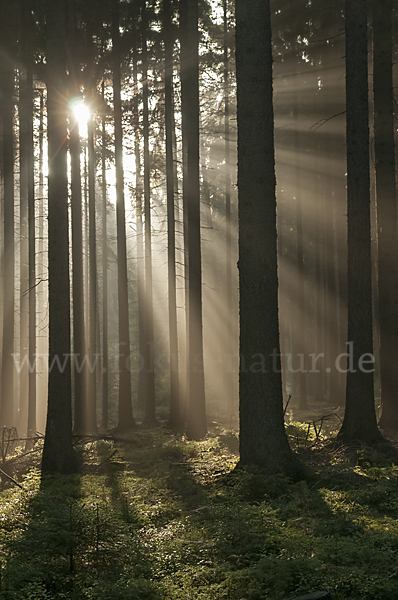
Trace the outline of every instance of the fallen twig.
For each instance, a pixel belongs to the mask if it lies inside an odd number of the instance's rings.
[[[21,489],[24,490],[23,486],[19,483],[12,477],[9,475],[4,471],[0,468],[0,473],[3,477],[4,476],[16,485]]]

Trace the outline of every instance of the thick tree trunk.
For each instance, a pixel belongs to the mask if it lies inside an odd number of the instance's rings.
[[[49,382],[47,419],[42,462],[42,474],[53,473],[69,473],[77,471],[78,463],[72,444],[70,336],[70,296],[69,273],[68,207],[67,170],[67,122],[65,50],[66,24],[66,4],[47,0],[46,5],[46,17],[48,112],[48,150],[49,164],[48,187],[48,217],[49,239],[48,251],[49,269]]]
[[[238,144],[238,169],[240,237],[239,249],[240,312],[240,465],[258,465],[270,473],[283,472],[295,477],[301,476],[303,472],[302,466],[292,453],[284,429],[278,317],[278,292],[274,136],[273,96],[272,91],[272,56],[270,10],[269,0],[236,0],[236,32]]]
[[[113,82],[114,104],[115,140],[116,186],[117,249],[118,273],[118,298],[119,320],[119,389],[118,422],[117,431],[127,430],[136,427],[132,411],[130,364],[130,343],[129,320],[126,237],[124,190],[123,156],[122,119],[121,92],[120,51],[119,26],[119,0],[112,0],[112,31],[113,53]]]
[[[180,0],[182,34],[181,39],[181,54],[185,55],[181,67],[182,71],[182,103],[185,107],[182,115],[185,139],[187,155],[187,205],[188,251],[188,372],[189,382],[187,435],[193,439],[200,439],[207,433],[203,353],[201,243],[200,234],[200,189],[199,166],[199,68],[198,45],[199,41],[198,30],[198,0]]]
[[[166,138],[166,166],[167,188],[167,214],[168,236],[168,281],[169,303],[169,332],[170,354],[170,405],[169,426],[176,427],[181,425],[180,400],[179,395],[179,372],[178,349],[177,316],[176,271],[176,243],[175,220],[174,179],[173,148],[173,130],[174,122],[173,113],[174,109],[173,94],[173,50],[174,36],[171,30],[171,19],[170,0],[165,0],[163,4],[163,15],[164,21],[163,25],[165,49],[165,116]]]
[[[370,444],[380,441],[382,437],[377,427],[374,400],[373,365],[371,361],[373,354],[371,266],[370,191],[369,156],[368,88],[367,39],[367,0],[346,0],[345,7],[346,29],[346,90],[347,152],[348,250],[348,352],[352,355],[348,359],[346,410],[339,437],[345,443],[361,443]]]
[[[382,3],[373,0],[373,56],[374,92],[374,131],[376,174],[378,253],[379,312],[380,326],[380,366],[382,413],[379,425],[386,429],[398,430],[398,256],[398,241],[396,197],[394,128],[394,105],[392,67],[392,0],[386,0]]]
[[[150,426],[156,424],[155,387],[154,356],[154,329],[153,306],[152,249],[151,212],[150,169],[149,134],[149,97],[148,74],[147,36],[148,22],[146,3],[144,0],[142,7],[142,59],[143,81],[143,128],[144,150],[144,203],[145,225],[145,301],[146,323],[145,329],[146,337],[145,360],[146,384],[145,418],[144,421],[145,425]]]

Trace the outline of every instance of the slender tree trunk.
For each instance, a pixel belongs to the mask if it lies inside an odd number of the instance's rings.
[[[89,295],[89,320],[90,324],[89,331],[89,357],[91,365],[89,379],[88,402],[88,421],[87,425],[88,431],[93,432],[97,430],[96,408],[97,396],[96,376],[98,368],[98,357],[96,356],[97,346],[97,312],[98,308],[97,291],[97,270],[96,247],[95,199],[95,167],[96,163],[94,139],[94,126],[93,117],[91,113],[87,124],[88,136],[88,167],[89,189]],[[90,81],[87,100],[90,104],[92,97],[92,85]]]
[[[106,431],[108,428],[108,419],[109,409],[108,394],[109,380],[108,371],[109,367],[108,354],[108,251],[107,228],[107,192],[106,169],[106,114],[104,109],[101,126],[102,140],[101,166],[102,170],[102,263],[103,285],[103,352],[102,405],[102,428]],[[102,96],[105,106],[105,84],[103,81],[102,86]]]
[[[20,151],[20,360],[23,366],[20,375],[20,390],[18,428],[21,435],[28,431],[28,410],[36,407],[36,376],[34,362],[35,342],[35,242],[34,202],[33,109],[33,88],[32,71],[30,59],[30,13],[26,0],[20,0],[19,6],[20,12],[20,32],[19,51],[22,67],[19,80],[19,129]],[[34,418],[34,428],[36,423]]]
[[[171,30],[171,19],[170,0],[165,0],[163,4],[165,56],[165,115],[166,137],[166,166],[167,188],[167,213],[168,235],[168,281],[169,303],[169,328],[170,350],[170,409],[169,424],[174,427],[179,426],[181,422],[179,391],[179,372],[178,349],[177,315],[176,270],[176,243],[175,220],[174,177],[173,150],[173,113],[174,109],[173,94],[173,50],[174,36]]]
[[[1,383],[2,369],[3,331],[4,301],[4,243],[3,236],[4,232],[2,226],[4,221],[3,218],[3,213],[4,203],[3,192],[0,195],[0,381]],[[3,138],[1,135],[0,140],[0,184],[3,190]],[[3,72],[0,65],[0,97],[2,100],[3,94],[1,80]],[[0,125],[2,128],[3,120],[2,109],[0,106]],[[0,404],[1,402],[1,396],[0,398]]]
[[[118,300],[119,322],[119,391],[118,422],[117,431],[127,430],[135,426],[132,409],[130,365],[130,344],[129,321],[126,238],[124,189],[122,122],[120,53],[119,24],[119,0],[112,0],[112,31],[113,53],[113,82],[114,104],[115,139],[116,187],[117,250],[118,272]]]
[[[27,430],[28,436],[36,432],[36,411],[37,407],[36,376],[36,297],[37,293],[36,282],[36,257],[35,246],[36,242],[35,227],[35,197],[34,174],[33,101],[33,81],[31,65],[29,64],[27,72],[28,108],[28,130],[27,134],[28,152],[28,212],[29,234],[29,362],[30,366],[29,373],[28,408]]]
[[[374,123],[377,211],[379,307],[380,331],[380,366],[382,413],[379,425],[386,429],[398,430],[398,255],[398,241],[396,197],[394,128],[394,105],[392,67],[392,0],[386,0],[382,3],[373,0],[373,59],[374,93]]]
[[[346,31],[346,108],[347,130],[347,190],[348,212],[348,352],[352,355],[348,359],[346,410],[339,437],[345,443],[362,443],[371,444],[380,441],[382,437],[377,427],[374,402],[373,353],[371,267],[370,190],[369,155],[367,29],[367,0],[346,0],[345,7]]]
[[[278,317],[278,297],[274,133],[274,124],[272,82],[272,59],[270,5],[269,0],[236,0],[236,44],[238,140],[238,170],[240,238],[239,251],[240,305],[240,458],[241,465],[258,465],[270,473],[283,472],[295,477],[303,475],[303,468],[290,449],[284,429]],[[253,367],[260,362],[264,368]]]
[[[88,169],[89,215],[89,332],[88,355],[91,364],[90,368],[87,403],[88,413],[87,429],[91,432],[97,431],[97,416],[96,412],[97,400],[97,378],[100,368],[100,353],[97,353],[99,337],[98,332],[98,305],[97,282],[96,229],[96,166],[94,120],[91,110],[87,123]],[[95,90],[95,83],[92,70],[95,63],[93,40],[93,20],[96,16],[91,15],[86,24],[87,52],[89,65],[86,76],[85,93],[86,101],[89,107],[93,104],[93,97]]]
[[[321,193],[322,187],[319,176],[317,183],[315,205],[315,224],[313,237],[314,243],[314,264],[315,286],[314,300],[315,304],[314,314],[315,318],[315,351],[316,355],[323,353],[323,337],[324,325],[322,296],[323,298],[323,287],[321,263],[321,238],[320,234],[321,212]],[[323,372],[317,372],[313,374],[314,380],[314,392],[315,402],[322,404],[324,400],[323,385]],[[319,156],[320,150],[320,145],[318,141],[315,148],[317,156]],[[322,370],[318,367],[317,371]]]
[[[86,353],[87,355],[88,341],[88,335],[87,331],[89,327],[89,196],[88,173],[88,151],[87,140],[83,146],[84,160],[84,167],[83,171],[84,175],[84,204],[83,227],[83,252],[84,280],[84,305],[86,329]],[[88,391],[89,379],[90,375],[87,369],[86,392],[86,395]],[[87,419],[87,396],[86,399],[86,406],[85,413]]]
[[[19,77],[19,144],[20,166],[20,225],[19,229],[20,239],[20,323],[19,350],[19,359],[22,366],[19,377],[19,402],[18,429],[21,435],[26,434],[28,404],[29,368],[26,362],[28,358],[29,349],[29,256],[28,195],[28,118],[28,86],[26,70],[24,68]],[[22,52],[21,58],[24,62],[26,52]],[[23,0],[20,7],[23,12]]]
[[[181,109],[182,121],[181,125],[182,141],[182,160],[183,182],[182,204],[183,214],[183,262],[185,318],[185,378],[181,382],[180,388],[181,408],[184,422],[188,417],[189,393],[189,281],[189,260],[188,241],[189,237],[188,218],[188,204],[189,194],[188,171],[188,101],[183,99],[187,98],[189,82],[187,76],[190,68],[187,36],[187,17],[186,0],[180,0],[179,6],[180,18],[179,31],[180,29],[180,63],[181,99]]]
[[[134,93],[133,108],[134,130],[134,146],[136,173],[136,202],[137,242],[137,279],[138,317],[139,337],[138,341],[139,361],[138,384],[138,407],[144,410],[145,404],[146,376],[144,368],[142,368],[145,357],[146,342],[145,323],[145,261],[143,245],[143,224],[142,197],[143,193],[140,144],[141,133],[139,124],[138,97],[139,99],[137,58],[138,54],[138,45],[136,37],[133,51],[133,79]]]
[[[180,68],[185,71],[182,74],[182,103],[185,108],[182,114],[183,122],[183,136],[185,140],[187,155],[187,216],[188,238],[188,359],[189,392],[188,397],[188,414],[187,435],[193,439],[201,439],[207,432],[206,415],[203,351],[202,300],[201,246],[200,229],[200,188],[199,165],[199,65],[198,46],[199,42],[198,27],[198,0],[181,0],[180,4],[182,32],[181,39],[181,55],[186,54]]]
[[[11,428],[14,424],[14,404],[13,400],[14,374],[13,354],[14,350],[14,327],[15,313],[14,302],[15,286],[14,282],[15,272],[14,261],[15,257],[14,242],[14,175],[13,152],[14,143],[13,138],[13,104],[14,82],[14,67],[6,60],[2,66],[1,86],[2,90],[3,148],[3,163],[2,167],[4,182],[4,286],[3,321],[2,377],[1,382],[0,427],[5,426]]]
[[[44,355],[48,352],[47,337],[47,329],[45,325],[47,322],[47,304],[46,300],[47,292],[45,252],[44,237],[45,233],[44,222],[44,90],[40,90],[39,95],[39,146],[38,167],[39,171],[38,182],[38,204],[37,208],[38,216],[38,249],[37,272],[38,279],[37,296],[37,301],[40,326],[40,331],[38,328],[37,347],[39,360],[37,364],[38,368],[37,391],[38,395],[37,416],[38,420],[37,427],[41,432],[44,427],[45,408],[47,403],[48,384],[46,370],[44,366]]]
[[[38,242],[38,249],[41,265],[40,277],[43,278],[44,272],[44,201],[44,91],[41,89],[39,100],[39,159],[38,190]],[[39,310],[44,310],[44,302],[43,283],[40,283],[38,291],[38,298]]]
[[[223,61],[224,71],[224,133],[225,155],[225,183],[226,243],[226,319],[224,368],[225,388],[229,418],[234,413],[235,403],[234,384],[233,374],[230,369],[231,355],[233,347],[233,319],[232,296],[232,246],[231,199],[230,132],[230,108],[229,97],[230,93],[229,78],[229,56],[228,33],[228,21],[227,0],[223,0],[224,36]]]
[[[72,249],[72,266],[73,331],[74,373],[74,431],[81,434],[87,432],[87,392],[88,376],[86,360],[87,354],[85,331],[84,304],[83,230],[82,201],[81,160],[81,150],[79,126],[72,113],[71,115],[70,146],[71,170],[71,221]],[[80,97],[76,36],[75,0],[68,0],[68,50],[72,82],[70,92],[71,99]]]
[[[185,407],[187,379],[186,371],[187,367],[187,361],[186,348],[187,338],[185,332],[186,324],[185,298],[186,285],[184,276],[185,264],[184,242],[185,224],[183,206],[184,197],[180,192],[178,166],[178,162],[180,154],[177,138],[175,113],[176,109],[175,96],[173,99],[172,120],[173,165],[174,185],[176,236],[176,276],[177,306],[177,322],[179,369],[179,393],[181,421],[184,422]],[[179,318],[179,314],[184,316],[185,318]]]
[[[65,45],[66,29],[66,4],[46,0],[46,19],[48,110],[48,147],[49,165],[48,188],[48,217],[49,239],[48,251],[49,269],[49,383],[47,419],[42,462],[42,474],[51,473],[69,473],[77,471],[78,463],[72,444],[71,375],[70,350],[70,300],[69,267],[67,166],[67,105]]]
[[[337,355],[345,351],[345,347],[347,327],[347,260],[346,251],[347,247],[346,222],[345,211],[340,209],[341,197],[341,193],[335,195],[338,199],[338,203],[336,207],[336,240],[335,247],[337,255],[337,270],[338,292],[337,305],[338,315],[338,351]],[[342,371],[336,374],[336,382],[337,388],[336,393],[336,397],[332,399],[334,406],[345,406],[346,375]],[[343,191],[340,186],[341,192]]]
[[[149,131],[149,98],[148,75],[147,37],[148,22],[146,4],[144,0],[142,7],[142,59],[143,81],[143,127],[144,149],[144,201],[145,223],[145,277],[146,339],[145,366],[146,378],[145,424],[149,426],[156,423],[155,388],[154,357],[154,335],[152,257],[151,207],[150,172]]]
[[[297,243],[297,333],[297,339],[293,349],[298,350],[298,355],[303,354],[304,359],[302,364],[300,360],[300,356],[296,356],[300,366],[300,371],[297,378],[299,383],[299,409],[304,410],[308,408],[307,395],[306,364],[307,347],[306,340],[307,327],[306,318],[304,268],[304,247],[303,224],[302,195],[301,172],[300,158],[301,154],[298,116],[299,108],[299,99],[296,97],[293,110],[294,122],[294,148],[295,154],[294,177],[296,213]]]

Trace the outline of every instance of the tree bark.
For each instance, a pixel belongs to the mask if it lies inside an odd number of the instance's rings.
[[[125,217],[124,186],[122,124],[120,50],[119,17],[119,0],[112,0],[112,31],[113,53],[113,83],[114,105],[115,141],[116,187],[117,248],[118,276],[119,343],[119,394],[117,431],[123,431],[135,427],[135,423],[132,410],[130,363],[130,344],[129,321],[126,238]]]
[[[235,411],[234,375],[231,371],[230,365],[233,352],[233,319],[232,296],[232,234],[231,211],[231,193],[230,138],[230,109],[229,60],[228,27],[228,21],[227,0],[223,0],[224,40],[223,54],[224,102],[224,134],[225,156],[225,212],[226,234],[225,240],[226,250],[226,286],[225,290],[226,294],[226,318],[224,366],[225,390],[229,417],[230,419]]]
[[[107,192],[106,169],[106,113],[104,108],[104,112],[102,116],[101,131],[102,147],[101,158],[102,180],[102,250],[103,300],[102,314],[103,318],[103,368],[102,391],[102,418],[101,422],[102,428],[106,431],[108,427],[109,404],[108,399],[109,378],[108,373],[109,364],[108,355],[108,250],[107,227]],[[103,81],[102,86],[102,94],[104,107],[105,107],[105,84]]]
[[[27,69],[27,89],[28,93],[27,104],[28,109],[27,134],[27,141],[28,149],[27,158],[28,162],[27,166],[28,172],[28,213],[29,235],[29,341],[28,348],[29,361],[28,404],[27,432],[28,436],[36,432],[36,418],[37,402],[36,379],[36,297],[37,293],[36,282],[36,258],[35,245],[36,241],[35,228],[35,197],[34,174],[34,138],[33,115],[33,80],[31,63]]]
[[[4,283],[3,316],[2,374],[1,387],[0,422],[0,427],[13,427],[14,423],[14,366],[13,362],[14,342],[14,330],[15,310],[14,306],[15,284],[14,279],[15,275],[14,222],[14,163],[13,117],[14,67],[10,60],[2,61],[0,83],[2,91],[1,115],[3,122],[3,163],[2,167],[4,186],[4,232],[3,236],[4,252],[4,262],[3,279]],[[4,7],[1,12],[2,29],[7,27],[8,20],[4,11],[9,10]],[[3,29],[1,40],[2,45],[7,44],[8,34]]]
[[[343,423],[338,438],[346,444],[361,442],[370,445],[383,439],[377,427],[374,400],[373,365],[366,362],[362,369],[360,361],[373,355],[371,267],[370,190],[369,154],[368,91],[367,37],[367,0],[346,0],[345,6],[346,28],[346,116],[347,162],[348,246],[348,342],[353,361],[347,360],[347,369],[346,409]]]
[[[298,97],[296,96],[293,109],[294,127],[294,150],[295,156],[294,175],[296,218],[297,250],[297,330],[298,338],[294,344],[294,349],[299,351],[298,354],[303,354],[303,362],[300,361],[301,357],[297,355],[297,359],[300,365],[300,371],[298,375],[299,387],[299,410],[305,410],[308,408],[307,395],[307,380],[306,376],[307,356],[307,350],[306,337],[307,331],[305,297],[304,252],[303,221],[302,198],[301,167],[300,162],[301,153],[298,116],[300,106]],[[296,360],[296,354],[292,359]]]
[[[380,366],[382,413],[379,425],[386,429],[398,430],[398,255],[398,240],[396,198],[394,128],[394,107],[392,61],[392,0],[385,0],[382,4],[373,0],[373,53],[374,131],[376,174],[378,257],[379,319],[380,333]]]
[[[147,40],[148,18],[145,0],[142,5],[142,59],[143,81],[143,128],[144,150],[144,203],[145,225],[145,303],[146,321],[145,331],[146,337],[145,360],[146,384],[145,418],[144,421],[145,425],[150,426],[156,424],[155,387],[154,356],[154,330],[153,305],[152,249],[151,209],[150,168],[149,135],[149,101],[148,68]]]
[[[29,383],[29,368],[27,361],[29,354],[29,237],[28,210],[28,117],[28,87],[27,74],[25,68],[19,74],[19,129],[20,185],[20,221],[19,225],[20,253],[20,315],[19,360],[22,367],[19,376],[19,412],[17,422],[18,429],[21,435],[26,433],[27,422]],[[25,64],[25,51],[20,58]],[[23,12],[23,1],[20,8]]]
[[[19,434],[24,435],[28,430],[28,414],[36,430],[36,369],[34,364],[35,344],[35,233],[34,210],[34,164],[33,131],[33,89],[32,68],[30,54],[30,15],[27,0],[20,0],[19,6],[20,12],[20,31],[19,52],[21,64],[19,83],[19,124],[20,158],[20,360],[22,367],[20,374],[20,382],[18,428]]]
[[[163,26],[165,49],[165,116],[166,138],[166,167],[167,189],[167,215],[168,237],[168,281],[169,303],[169,333],[170,355],[170,406],[169,425],[173,427],[181,426],[181,421],[179,390],[179,371],[178,348],[177,317],[176,268],[176,242],[175,219],[174,178],[173,147],[173,134],[174,122],[173,113],[174,109],[173,94],[173,51],[174,37],[171,27],[171,17],[170,0],[164,0],[163,7]]]
[[[134,131],[134,146],[136,177],[136,190],[135,188],[136,200],[137,244],[137,277],[138,321],[139,334],[138,345],[139,361],[138,384],[138,408],[145,409],[146,383],[145,371],[143,367],[145,356],[146,341],[145,324],[145,261],[143,245],[143,220],[142,199],[143,193],[140,142],[141,133],[140,129],[138,104],[139,100],[138,81],[138,68],[137,64],[138,52],[138,48],[137,37],[134,41],[132,66],[133,68],[133,80],[134,92],[133,109]]]
[[[72,246],[72,290],[73,312],[73,347],[74,359],[73,363],[74,399],[74,431],[79,434],[87,432],[87,389],[88,379],[86,339],[85,335],[83,267],[83,228],[82,205],[81,156],[81,148],[79,126],[71,110],[70,150],[71,170],[71,224]],[[80,97],[80,75],[78,65],[76,31],[75,0],[68,0],[68,55],[71,75],[70,98],[72,102]]]
[[[181,36],[181,55],[185,55],[181,65],[182,73],[182,103],[185,108],[182,115],[185,140],[187,155],[187,211],[188,245],[188,374],[189,379],[187,435],[193,439],[202,439],[207,432],[203,354],[201,244],[200,233],[200,189],[199,166],[199,65],[198,46],[199,42],[198,27],[198,0],[181,0],[180,5],[182,31]]]
[[[282,472],[294,477],[300,477],[303,473],[303,468],[290,449],[284,428],[278,316],[278,295],[274,133],[273,95],[272,90],[272,59],[270,5],[269,0],[236,0],[236,40],[238,151],[239,225],[240,341],[240,464],[261,466],[268,474]]]
[[[88,166],[89,204],[89,350],[88,354],[91,364],[89,377],[88,400],[88,414],[87,431],[92,432],[97,431],[97,421],[96,414],[97,394],[96,375],[98,371],[97,340],[97,313],[98,309],[97,286],[97,268],[96,245],[96,211],[95,174],[96,164],[94,130],[94,121],[91,111],[87,122]],[[86,99],[89,106],[92,102],[94,85],[91,72],[88,76],[88,83],[86,87]],[[93,63],[94,59],[90,48],[88,53],[90,61]],[[88,43],[92,45],[92,36],[89,35]]]
[[[78,467],[78,461],[72,445],[71,376],[70,349],[70,296],[69,273],[68,208],[67,169],[67,103],[65,46],[66,28],[66,3],[47,0],[46,7],[47,77],[48,100],[47,105],[49,174],[48,175],[48,219],[49,239],[48,250],[49,272],[49,382],[47,419],[42,462],[42,474],[75,472]]]

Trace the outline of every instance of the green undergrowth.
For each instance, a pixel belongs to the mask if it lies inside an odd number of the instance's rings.
[[[315,473],[310,481],[293,484],[283,476],[264,477],[260,470],[233,470],[237,462],[237,438],[235,433],[214,427],[204,442],[192,442],[163,428],[135,432],[126,443],[109,441],[81,442],[79,448],[85,459],[85,472],[81,476],[51,479],[40,486],[39,471],[32,469],[20,479],[24,489],[9,487],[0,493],[0,599],[37,600],[57,599],[80,600],[282,600],[295,594],[328,589],[336,599],[391,600],[398,597],[398,468],[383,456],[363,450],[348,460],[340,453],[326,459],[317,446],[301,450],[302,459],[310,463]]]

